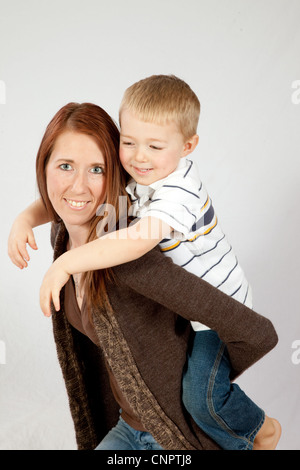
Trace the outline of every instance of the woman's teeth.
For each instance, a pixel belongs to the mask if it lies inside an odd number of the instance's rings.
[[[66,200],[71,206],[76,207],[82,207],[88,203],[86,202],[77,202],[72,200],[66,199]]]

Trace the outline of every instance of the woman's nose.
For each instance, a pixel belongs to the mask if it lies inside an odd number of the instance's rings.
[[[79,194],[85,192],[87,184],[86,177],[86,176],[83,172],[79,172],[74,175],[73,185],[73,191]]]

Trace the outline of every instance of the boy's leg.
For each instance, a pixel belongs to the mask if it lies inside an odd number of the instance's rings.
[[[206,330],[196,333],[191,354],[188,358],[186,370],[183,377],[183,403],[197,424],[224,449],[233,450],[252,449],[254,438],[264,422],[265,416],[263,411],[251,400],[245,394],[238,385],[230,383],[230,363],[225,346],[214,331]]]

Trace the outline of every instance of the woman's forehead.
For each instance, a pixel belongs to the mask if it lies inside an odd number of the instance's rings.
[[[86,134],[70,131],[65,131],[56,139],[50,158],[52,161],[62,159],[71,163],[82,162],[93,164],[93,163],[97,164],[101,163],[104,164],[104,158],[103,154],[94,138]]]

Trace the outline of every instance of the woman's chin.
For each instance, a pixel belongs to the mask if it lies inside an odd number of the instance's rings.
[[[66,226],[67,227],[71,228],[73,226],[75,227],[88,225],[93,217],[93,214],[89,212],[90,213],[85,213],[82,211],[75,211],[70,213],[69,211],[61,211],[59,215],[62,220]]]

